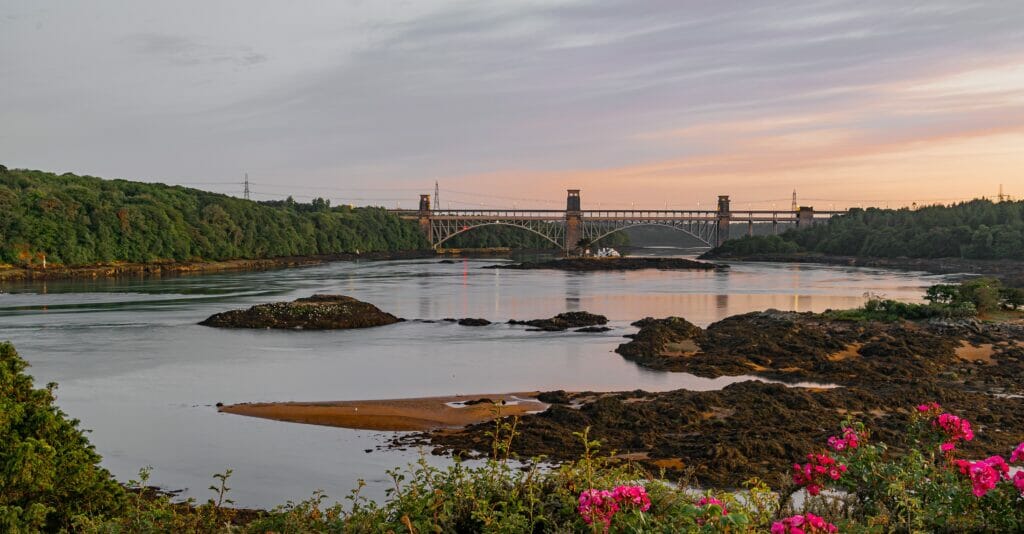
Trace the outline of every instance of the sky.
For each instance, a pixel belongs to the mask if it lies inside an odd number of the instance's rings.
[[[730,194],[734,208],[788,208],[794,188],[802,204],[820,209],[941,203],[997,194],[1001,183],[1008,194],[1024,199],[1024,4],[1021,0],[837,1],[768,2],[660,0],[541,1],[236,0],[155,2],[135,0],[0,0],[0,162],[5,166],[179,184],[241,196],[243,175],[248,172],[254,199],[330,197],[335,203],[412,207],[439,182],[442,207],[564,208],[566,188],[582,188],[583,209],[626,207],[691,209],[712,206],[717,195]]]

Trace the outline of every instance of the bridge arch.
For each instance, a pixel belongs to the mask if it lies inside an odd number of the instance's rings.
[[[539,235],[559,248],[563,248],[563,244],[557,240],[557,236],[553,237],[525,224],[517,224],[513,222],[503,221],[489,221],[468,225],[464,225],[456,231],[449,233],[443,237],[435,235],[435,238],[441,238],[433,243],[434,248],[439,247],[446,242],[455,237],[481,227],[497,225],[507,226],[524,230]],[[444,230],[439,228],[434,231],[440,230]]]
[[[684,227],[677,223],[661,222],[637,222],[620,226],[605,230],[604,228],[597,228],[592,231],[587,233],[586,237],[593,243],[598,241],[612,234],[631,228],[643,226],[656,226],[668,228],[681,232],[692,237],[710,247],[715,247],[714,241],[715,235],[710,235],[702,236],[689,229]],[[597,237],[591,237],[589,233],[595,233]]]

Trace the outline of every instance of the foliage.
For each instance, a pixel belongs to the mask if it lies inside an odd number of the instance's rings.
[[[998,456],[976,461],[960,460],[957,448],[961,442],[974,439],[969,424],[965,419],[944,412],[936,402],[919,405],[911,427],[907,430],[910,446],[897,454],[882,443],[870,443],[870,432],[861,424],[851,421],[843,423],[843,432],[853,432],[858,438],[856,446],[834,447],[826,453],[847,467],[844,474],[828,485],[839,492],[810,497],[802,504],[805,510],[826,511],[843,532],[956,532],[973,531],[1018,532],[1024,527],[1024,476],[1010,477],[1006,460]],[[1023,460],[1024,447],[1022,443],[1010,457],[1010,462]]]
[[[125,500],[124,492],[107,471],[98,466],[100,458],[78,425],[78,421],[68,418],[54,403],[55,384],[50,384],[44,389],[33,389],[32,377],[24,373],[27,364],[9,343],[0,343],[0,532],[30,532],[68,528],[79,518],[103,516],[120,512]]]
[[[953,257],[976,259],[1024,259],[1024,201],[994,203],[987,200],[976,200],[949,206],[929,206],[916,209],[853,209],[848,214],[830,219],[827,223],[787,231],[780,236],[759,236],[730,240],[710,253],[719,256],[803,252],[872,257],[944,258]]]
[[[246,259],[355,252],[404,250],[428,248],[416,225],[377,208],[330,207],[329,202],[320,198],[309,204],[290,202],[259,203],[189,188],[65,174],[61,175],[29,170],[0,170],[0,263],[35,265],[43,263],[77,265],[114,261],[147,262],[159,260],[205,260]]]
[[[744,236],[738,239],[728,240],[720,246],[710,251],[708,255],[733,256],[745,256],[757,254],[792,254],[800,251],[801,247],[794,242],[785,238],[786,234],[782,236],[777,235],[763,236]]]
[[[1015,310],[1024,305],[1024,289],[1003,287],[1002,283],[997,279],[986,277],[980,277],[965,281],[960,284],[942,284],[931,286],[927,291],[925,297],[931,304],[944,306],[952,308],[972,308],[981,313],[989,313],[999,309],[1010,310]]]
[[[975,317],[980,314],[990,313],[999,309],[1016,310],[1024,303],[1024,290],[1013,288],[1004,288],[998,279],[982,277],[973,279],[957,284],[939,284],[931,286],[926,290],[925,297],[927,304],[907,303],[870,295],[864,306],[855,309],[830,311],[825,314],[828,318],[839,320],[858,321],[872,320],[890,322],[900,320],[919,320],[932,318],[963,319]]]

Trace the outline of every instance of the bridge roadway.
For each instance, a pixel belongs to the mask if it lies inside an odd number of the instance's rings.
[[[567,205],[565,210],[535,209],[436,210],[431,208],[430,195],[421,195],[419,210],[390,210],[403,218],[417,221],[421,230],[436,249],[455,236],[479,227],[489,225],[502,225],[518,227],[540,235],[569,254],[615,232],[631,227],[648,225],[669,227],[687,233],[709,246],[719,245],[729,238],[731,224],[747,222],[747,234],[752,236],[754,223],[773,223],[773,232],[777,233],[779,224],[791,223],[800,226],[812,225],[847,211],[816,211],[811,207],[800,207],[796,210],[731,210],[728,196],[719,196],[717,210],[647,210],[641,209],[581,210],[579,190],[568,190]]]

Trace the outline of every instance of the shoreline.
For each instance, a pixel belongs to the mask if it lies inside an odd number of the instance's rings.
[[[77,266],[54,266],[44,269],[10,266],[0,266],[0,282],[20,282],[135,277],[154,277],[238,271],[255,271],[314,265],[339,261],[378,261],[408,259],[435,258],[437,254],[432,250],[353,253],[249,259],[238,259],[215,261],[160,261],[144,263],[114,262]]]
[[[519,392],[515,393],[464,395],[392,399],[344,401],[243,403],[218,406],[218,412],[288,422],[377,431],[431,431],[462,428],[468,425],[490,422],[498,417],[517,416],[545,411],[550,405],[537,399],[538,392]],[[495,403],[502,403],[499,411]]]
[[[1008,260],[986,260],[955,258],[891,258],[829,255],[810,253],[797,253],[793,254],[755,254],[743,256],[725,255],[702,255],[698,258],[707,261],[732,261],[778,263],[810,263],[815,264],[925,272],[933,274],[969,274],[1000,277],[1014,285],[1024,285],[1024,261]]]

